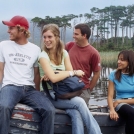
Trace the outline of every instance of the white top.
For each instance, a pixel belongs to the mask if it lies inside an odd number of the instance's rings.
[[[14,41],[10,41],[10,40],[8,41],[2,41],[0,44],[0,62],[1,62],[5,63],[4,71],[4,75],[2,87],[6,85],[11,84],[19,86],[26,85],[31,85],[35,86],[34,81],[34,67],[38,67],[38,56],[40,53],[41,52],[39,47],[32,43],[28,42],[27,44],[23,45],[16,44]]]
[[[52,63],[48,55],[45,51],[42,51],[39,56],[38,59],[43,58],[47,59],[49,61],[50,65],[53,70],[57,70],[58,69],[64,71],[65,70],[65,66],[64,61],[67,56],[68,56],[68,52],[67,51],[63,49],[63,54],[62,61],[60,65],[56,65]],[[39,63],[40,75],[41,77],[44,76],[45,73],[44,72],[42,69],[41,65]]]
[[[63,50],[63,54],[62,61],[60,65],[56,65],[52,63],[47,53],[44,51],[41,52],[38,59],[43,58],[47,59],[50,64],[51,68],[54,70],[59,69],[64,71],[65,70],[65,66],[64,61],[67,56],[68,56],[68,52],[65,50]],[[44,76],[45,73],[42,68],[40,64],[39,65],[40,75],[41,77]],[[42,85],[41,83],[40,86],[40,90],[43,90]],[[51,89],[51,88],[48,84],[48,88]]]

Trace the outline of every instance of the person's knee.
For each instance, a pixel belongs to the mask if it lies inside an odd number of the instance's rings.
[[[79,97],[79,104],[84,105],[86,105],[85,100],[83,98]]]
[[[77,100],[76,106],[83,107],[83,108],[86,107],[87,107],[87,106],[83,98],[79,97],[77,97],[77,98],[76,102]]]

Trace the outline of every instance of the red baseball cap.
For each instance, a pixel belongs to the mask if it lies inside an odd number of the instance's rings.
[[[29,26],[29,24],[26,18],[22,16],[15,16],[9,21],[2,21],[3,24],[9,26],[14,26],[19,25],[23,27],[27,30],[28,30]]]

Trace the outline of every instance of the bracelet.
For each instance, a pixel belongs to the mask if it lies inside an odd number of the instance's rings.
[[[77,71],[76,73],[77,70],[73,70],[75,76],[76,74],[77,76]]]
[[[74,71],[69,71],[70,78],[71,77],[74,75],[73,72]]]

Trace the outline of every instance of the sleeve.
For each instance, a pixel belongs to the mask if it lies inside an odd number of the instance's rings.
[[[4,46],[1,46],[5,44],[0,43],[0,62],[5,62],[5,60],[3,54],[3,48],[2,47]]]
[[[68,51],[68,45],[66,43],[65,48],[65,50]]]
[[[44,58],[48,60],[49,62],[50,60],[48,54],[44,51],[42,51],[39,55],[38,60],[38,62],[40,58]]]
[[[65,46],[66,51],[70,52],[68,51],[73,47],[74,43],[75,42],[68,42]]]
[[[92,59],[92,65],[91,63],[92,67],[92,70],[95,71],[99,71],[101,69],[100,56],[98,52],[97,52],[93,54]]]
[[[115,71],[114,71],[110,73],[109,78],[110,81],[114,82],[115,76]]]
[[[38,63],[38,56],[39,56],[41,52],[40,48],[39,47],[37,55],[37,59],[34,64],[34,67],[38,67],[39,66]]]
[[[65,59],[68,55],[68,52],[65,50],[63,50],[63,56]]]

